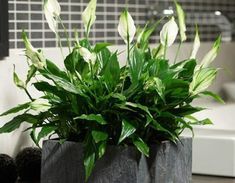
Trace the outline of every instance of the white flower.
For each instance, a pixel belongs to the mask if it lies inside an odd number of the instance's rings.
[[[23,31],[22,36],[26,49],[25,53],[27,57],[31,60],[32,63],[36,68],[41,69],[46,65],[46,60],[43,55],[42,52],[40,52],[32,46],[27,37],[26,33],[24,32]]]
[[[176,1],[176,0],[175,1],[176,8],[178,19],[180,32],[181,42],[184,42],[187,38],[185,33],[186,31],[185,16],[185,14],[182,8]]]
[[[59,3],[58,4],[57,0],[44,0],[44,4],[43,6],[46,20],[47,20],[49,27],[54,33],[56,33],[57,27],[57,20],[60,15],[61,9]]]
[[[127,45],[128,41],[130,44],[133,40],[136,32],[136,29],[133,18],[131,16],[127,10],[126,10],[121,14],[118,27],[118,31],[120,35]]]
[[[51,105],[48,101],[48,100],[40,98],[36,100],[32,102],[31,101],[30,107],[32,110],[40,112],[44,112],[48,111],[51,107]]]
[[[195,36],[193,48],[191,54],[190,59],[195,59],[198,51],[200,47],[200,39],[199,34],[198,27],[196,27],[196,35]]]
[[[160,40],[162,45],[169,47],[173,44],[175,40],[178,33],[179,28],[178,27],[175,21],[174,17],[172,17],[163,27],[160,33]]]
[[[91,62],[93,65],[96,60],[96,54],[95,53],[91,53],[87,48],[81,47],[79,49],[79,53],[87,63]]]
[[[88,35],[90,31],[91,26],[93,25],[96,19],[96,14],[95,16],[96,8],[96,4],[97,0],[91,0],[86,8],[82,14],[82,20],[84,24],[85,30],[87,34]]]

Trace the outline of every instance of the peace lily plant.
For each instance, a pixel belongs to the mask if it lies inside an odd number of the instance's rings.
[[[25,54],[29,62],[29,69],[26,81],[22,81],[14,71],[14,81],[17,86],[26,92],[29,97],[30,101],[4,112],[1,116],[17,114],[14,118],[0,128],[0,133],[12,132],[25,122],[30,125],[31,137],[38,146],[40,140],[47,136],[57,135],[61,142],[68,141],[74,141],[82,143],[85,149],[84,157],[84,164],[86,172],[86,179],[90,176],[96,161],[103,156],[108,145],[135,146],[142,154],[149,156],[149,145],[163,140],[178,141],[180,135],[186,128],[193,130],[193,125],[199,125],[212,124],[209,119],[199,121],[191,115],[203,108],[191,106],[191,101],[204,95],[209,95],[220,101],[222,100],[215,94],[206,90],[212,83],[216,76],[218,69],[210,65],[217,55],[220,46],[221,38],[218,38],[212,48],[199,63],[196,57],[200,44],[199,32],[197,27],[194,45],[188,59],[181,61],[177,61],[177,52],[175,62],[171,64],[166,56],[167,50],[174,42],[179,32],[180,36],[180,46],[186,39],[185,15],[180,5],[175,1],[178,18],[178,24],[173,16],[163,18],[167,20],[160,33],[160,44],[152,49],[149,45],[149,40],[151,35],[162,20],[155,23],[149,23],[137,33],[134,21],[127,9],[122,12],[118,26],[118,31],[127,47],[126,65],[120,68],[118,56],[120,51],[111,52],[109,48],[110,43],[98,43],[91,45],[89,38],[90,29],[95,22],[96,0],[91,0],[82,14],[86,37],[79,40],[76,32],[74,48],[70,48],[71,42],[67,36],[68,45],[70,52],[64,60],[64,70],[58,67],[44,56],[43,52],[34,48],[29,41],[25,32],[21,33],[26,47]],[[51,30],[56,34],[59,41],[58,24],[62,24],[60,17],[60,4],[55,0],[44,0],[44,7],[45,16]],[[30,95],[27,88],[31,84],[43,94],[37,99]]]

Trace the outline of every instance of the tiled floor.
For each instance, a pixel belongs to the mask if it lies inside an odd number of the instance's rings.
[[[235,183],[235,178],[229,178],[221,177],[217,177],[205,176],[193,175],[193,179],[192,183]]]

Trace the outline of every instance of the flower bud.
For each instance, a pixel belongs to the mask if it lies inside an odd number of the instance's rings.
[[[174,17],[172,17],[163,27],[160,33],[160,41],[162,45],[169,47],[173,44],[175,40],[178,33],[179,28],[178,27],[175,21]]]
[[[59,3],[58,4],[57,0],[44,0],[43,8],[44,8],[45,17],[48,23],[50,29],[55,33],[56,33],[57,27],[57,20],[60,15],[61,9]]]
[[[96,2],[98,1],[94,0],[91,0],[86,8],[82,14],[82,19],[87,35],[89,35],[90,29],[91,27],[94,23],[96,19],[96,14],[95,16],[96,10]]]
[[[134,22],[134,21],[131,16],[127,10],[126,10],[121,14],[118,27],[118,31],[120,35],[125,42],[127,45],[127,43],[131,43],[133,40],[136,32],[136,28]]]

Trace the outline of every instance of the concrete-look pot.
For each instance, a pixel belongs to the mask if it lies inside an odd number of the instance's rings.
[[[179,142],[176,145],[168,141],[163,142],[159,145],[155,145],[150,148],[150,157],[146,158],[143,156],[133,147],[109,146],[105,154],[101,159],[97,161],[94,169],[87,183],[191,183],[192,151],[192,139],[184,138]],[[84,179],[83,152],[82,143],[66,142],[61,145],[58,141],[48,140],[43,143],[42,160],[41,183],[85,183]]]

